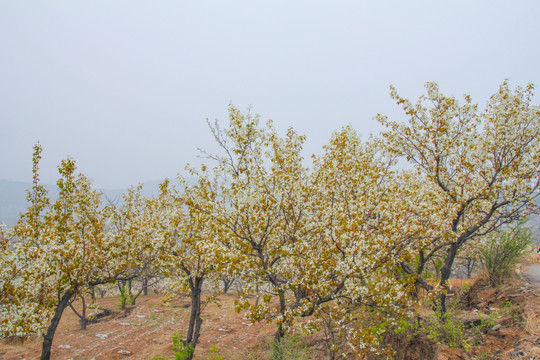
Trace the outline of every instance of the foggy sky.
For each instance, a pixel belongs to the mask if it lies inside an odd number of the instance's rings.
[[[271,118],[281,133],[290,126],[307,135],[306,154],[319,153],[333,131],[344,125],[352,125],[365,137],[381,129],[372,117],[381,112],[396,120],[405,118],[389,96],[389,84],[395,85],[401,95],[413,100],[421,94],[425,81],[438,81],[443,92],[459,96],[468,92],[482,106],[506,77],[513,87],[531,82],[540,85],[540,2],[534,1],[233,1],[0,1],[0,179],[31,181],[31,157],[33,144],[39,140],[44,149],[41,171],[43,182],[53,183],[57,177],[56,168],[61,159],[71,155],[77,162],[78,169],[94,180],[98,188],[117,188],[140,182],[174,176],[189,162],[197,165],[197,147],[216,150],[205,120],[226,120],[228,103],[244,109],[249,105],[265,119]]]

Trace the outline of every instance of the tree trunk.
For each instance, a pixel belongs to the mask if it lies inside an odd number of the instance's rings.
[[[121,304],[121,310],[125,310],[126,306],[126,299],[127,301],[125,287],[126,280],[119,280],[117,283],[117,284],[120,294],[121,300],[120,298]]]
[[[255,291],[257,295],[256,296],[255,306],[258,306],[260,297],[259,292],[259,286],[257,282]]]
[[[283,325],[284,324],[280,324],[276,332],[274,340],[273,353],[273,359],[283,359],[284,356],[283,351],[283,345],[282,343],[285,335],[285,331]],[[282,316],[286,308],[286,302],[285,295],[284,291],[278,291],[279,302],[280,308],[280,312]]]
[[[441,315],[445,315],[447,311],[446,300],[446,293],[448,289],[448,285],[447,282],[451,275],[452,266],[456,256],[458,248],[457,244],[452,243],[448,249],[446,255],[443,266],[441,268],[440,288],[443,290],[440,295],[439,300],[440,298],[440,307]]]
[[[284,359],[283,346],[283,341],[285,334],[285,332],[282,324],[280,324],[274,338],[274,345],[272,351],[272,358],[275,359]]]
[[[136,294],[132,294],[132,289],[130,286],[130,294],[131,292],[130,299],[130,303],[131,305],[135,305],[137,297],[138,298],[143,292],[145,296],[146,295],[148,294],[149,281],[149,277],[145,275],[142,279],[142,283],[141,288]],[[156,282],[153,283],[157,283],[157,280]]]
[[[62,297],[56,308],[54,316],[48,328],[46,333],[44,334],[44,338],[42,346],[41,360],[49,360],[52,346],[53,342],[54,335],[60,320],[63,312],[68,305],[71,299],[75,292],[72,290],[68,290]]]
[[[71,303],[69,305],[73,311],[80,320],[79,319],[80,325],[80,329],[85,331],[88,323],[88,320],[86,316],[86,303],[85,299],[83,295],[81,295],[82,309],[81,313],[79,313]]]
[[[285,332],[283,328],[283,325],[280,324],[278,327],[278,328],[275,335],[275,339],[276,343],[280,343],[283,339],[285,335]]]
[[[226,294],[234,282],[235,280],[235,278],[228,278],[226,277],[222,279],[223,285],[223,293]]]
[[[131,279],[129,280],[121,280],[117,282],[121,297],[121,310],[125,310],[127,302],[129,301],[131,305],[134,305],[134,301],[131,289],[132,281]]]
[[[86,330],[87,328],[87,323],[88,321],[86,315],[86,303],[83,295],[82,298],[82,309],[80,322],[80,326],[81,330]]]
[[[186,360],[192,360],[198,340],[200,333],[201,326],[202,322],[201,315],[201,300],[202,288],[204,277],[196,277],[191,283],[191,291],[192,289],[191,298],[192,302],[191,307],[191,312],[187,335],[186,336],[185,345],[192,344],[193,350]]]
[[[131,305],[134,305],[134,301],[132,293],[132,280],[130,279],[131,280],[127,280],[127,287],[126,296],[128,300],[129,300]]]
[[[474,259],[469,259],[467,263],[467,278],[471,279],[474,271],[476,260]]]
[[[96,302],[95,287],[96,286],[91,286],[91,298],[93,302]]]
[[[145,276],[143,278],[143,285],[142,283],[143,288],[143,292],[144,296],[147,296],[148,294],[148,278],[149,277]]]
[[[415,281],[415,291],[413,295],[414,300],[418,300],[422,284],[420,280],[419,279],[422,275],[426,262],[425,255],[424,257],[424,253],[421,249],[419,252],[418,259],[418,264],[415,271],[416,272],[417,278]]]

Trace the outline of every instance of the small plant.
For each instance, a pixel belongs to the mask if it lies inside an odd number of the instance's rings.
[[[307,346],[307,345],[302,342],[301,337],[297,334],[293,335],[287,335],[277,342],[273,337],[270,345],[271,353],[270,360],[306,360],[311,359],[310,354],[309,356],[310,351]]]
[[[499,231],[495,232],[486,245],[481,251],[480,259],[486,270],[490,284],[493,286],[497,286],[503,278],[512,275],[516,265],[524,256],[527,251],[530,247],[531,241],[531,230],[528,228],[517,226],[504,231]]]
[[[504,312],[509,315],[511,316],[512,320],[516,323],[520,323],[524,320],[523,319],[521,312],[518,306],[511,303],[511,301],[507,300],[504,304]]]
[[[428,338],[436,342],[444,343],[451,347],[463,347],[467,352],[470,348],[470,344],[466,341],[465,331],[465,327],[462,321],[454,319],[452,310],[443,314],[439,311],[436,311],[434,315],[429,320],[425,329]]]
[[[476,346],[484,344],[484,341],[483,334],[486,334],[489,330],[491,328],[495,325],[495,321],[493,320],[492,316],[488,317],[480,317],[480,324],[477,325],[472,327],[472,334],[474,345]]]
[[[123,281],[118,281],[117,284],[119,291],[120,295],[119,304],[121,310],[122,310],[126,309],[126,305],[128,302],[133,305],[134,301],[133,302],[132,287],[132,280],[121,280]]]
[[[484,352],[477,357],[478,360],[482,360],[489,359],[493,356],[493,352],[491,351],[487,351],[489,352]]]
[[[221,355],[219,355],[219,350],[217,346],[215,345],[211,345],[211,349],[209,355],[208,354],[207,360],[223,360],[223,356]]]
[[[185,360],[190,357],[194,350],[193,346],[190,344],[184,344],[183,335],[179,332],[173,333],[173,349],[175,352],[175,356],[174,360]],[[165,357],[154,357],[154,360],[171,360]],[[222,360],[222,358],[218,357],[216,358],[210,358],[213,360]]]

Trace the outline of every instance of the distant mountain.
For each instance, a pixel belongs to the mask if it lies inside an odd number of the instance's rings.
[[[28,183],[4,180],[0,180],[0,221],[10,225],[14,224],[19,217],[19,213],[23,211],[27,207],[26,196],[26,190],[30,188],[32,184]]]
[[[26,198],[27,190],[32,188],[32,184],[28,182],[13,181],[0,179],[0,223],[4,223],[9,226],[13,225],[18,221],[20,214],[26,210],[28,205]],[[104,202],[110,201],[114,203],[121,203],[123,194],[128,190],[126,189],[100,189],[103,193],[103,198]],[[143,183],[142,195],[146,197],[151,197],[157,195],[159,191],[159,185],[164,180],[156,180]],[[45,186],[49,193],[50,198],[54,201],[58,197],[58,192],[55,185],[46,184]],[[188,183],[193,183],[194,179],[188,179]],[[172,183],[176,183],[175,179],[171,179]]]
[[[100,189],[103,193],[103,200],[106,202],[110,201],[114,203],[121,203],[123,194],[127,192],[127,188],[122,189]],[[165,180],[163,179],[157,180],[150,181],[143,183],[143,187],[141,192],[144,197],[151,197],[157,195],[159,192],[159,185]]]

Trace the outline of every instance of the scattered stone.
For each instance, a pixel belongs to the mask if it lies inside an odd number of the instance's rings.
[[[124,355],[130,355],[133,353],[128,350],[119,350],[118,353]]]
[[[482,324],[482,318],[488,318],[487,316],[477,311],[472,311],[470,312],[461,314],[455,317],[459,320],[462,321],[464,325],[468,328],[470,328],[474,326],[477,326]]]
[[[514,322],[514,318],[513,320],[512,316],[505,316],[497,320],[497,322],[504,326],[506,326],[510,325]]]
[[[101,339],[105,339],[109,337],[108,336],[107,334],[96,334],[96,338],[97,337]]]
[[[220,328],[219,327],[218,331],[226,332],[230,331],[230,329]]]
[[[63,349],[69,349],[72,347],[69,345],[59,345],[58,348]]]
[[[512,294],[506,295],[508,299],[513,298],[521,297],[524,295],[520,293],[517,294]]]

